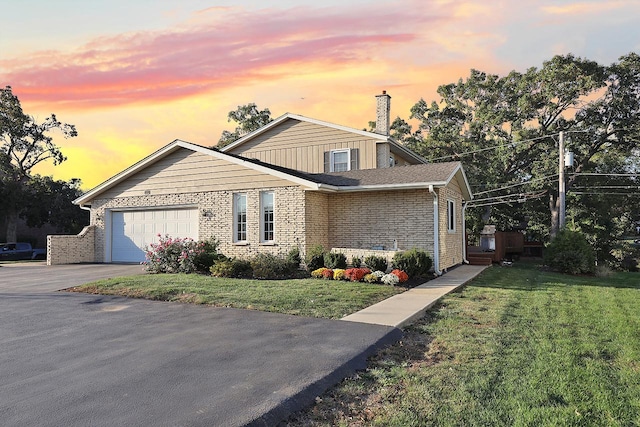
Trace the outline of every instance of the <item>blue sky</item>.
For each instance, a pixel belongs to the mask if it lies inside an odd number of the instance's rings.
[[[89,0],[5,0],[0,36],[0,84],[12,86],[28,112],[42,119],[54,111],[61,120],[78,125],[79,138],[56,140],[70,160],[59,166],[44,166],[39,172],[61,179],[80,178],[88,189],[176,138],[204,145],[215,145],[222,130],[234,128],[226,119],[227,112],[251,101],[271,109],[274,117],[290,112],[362,129],[374,116],[374,96],[384,90],[392,95],[392,114],[407,118],[411,106],[420,99],[437,100],[436,87],[466,77],[471,68],[501,74],[538,65],[556,54],[572,53],[607,65],[628,52],[640,52],[640,3],[636,0],[589,1],[524,0],[520,1],[450,0],[365,1],[284,1],[130,0],[93,1]]]

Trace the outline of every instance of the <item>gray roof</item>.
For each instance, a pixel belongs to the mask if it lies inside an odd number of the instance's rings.
[[[423,183],[441,183],[449,181],[457,170],[461,166],[460,162],[444,162],[442,163],[434,163],[404,166],[399,166],[388,168],[356,170],[342,172],[322,174],[306,174],[309,180],[319,183],[335,186],[359,186],[382,185],[412,184]]]

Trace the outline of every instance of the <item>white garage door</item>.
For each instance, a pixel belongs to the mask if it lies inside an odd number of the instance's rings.
[[[144,248],[152,243],[158,242],[158,234],[174,237],[198,239],[198,209],[176,209],[168,210],[154,210],[134,211],[112,212],[111,245],[111,261],[116,262],[141,262],[145,260]]]

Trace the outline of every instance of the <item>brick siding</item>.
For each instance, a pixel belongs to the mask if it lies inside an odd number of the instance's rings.
[[[94,244],[96,227],[92,225],[86,227],[77,235],[51,235],[47,236],[47,265],[71,264],[76,263],[91,262],[95,262]]]

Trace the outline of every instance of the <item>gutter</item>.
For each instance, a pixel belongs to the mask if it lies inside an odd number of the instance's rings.
[[[463,264],[469,264],[469,261],[467,259],[467,253],[466,230],[465,213],[467,206],[467,202],[463,200],[462,207],[462,253],[463,255],[462,260]]]
[[[442,273],[439,269],[439,254],[440,250],[439,237],[439,202],[437,193],[434,190],[434,186],[429,184],[429,191],[433,196],[433,206],[434,228],[434,273],[438,276],[442,275]]]

